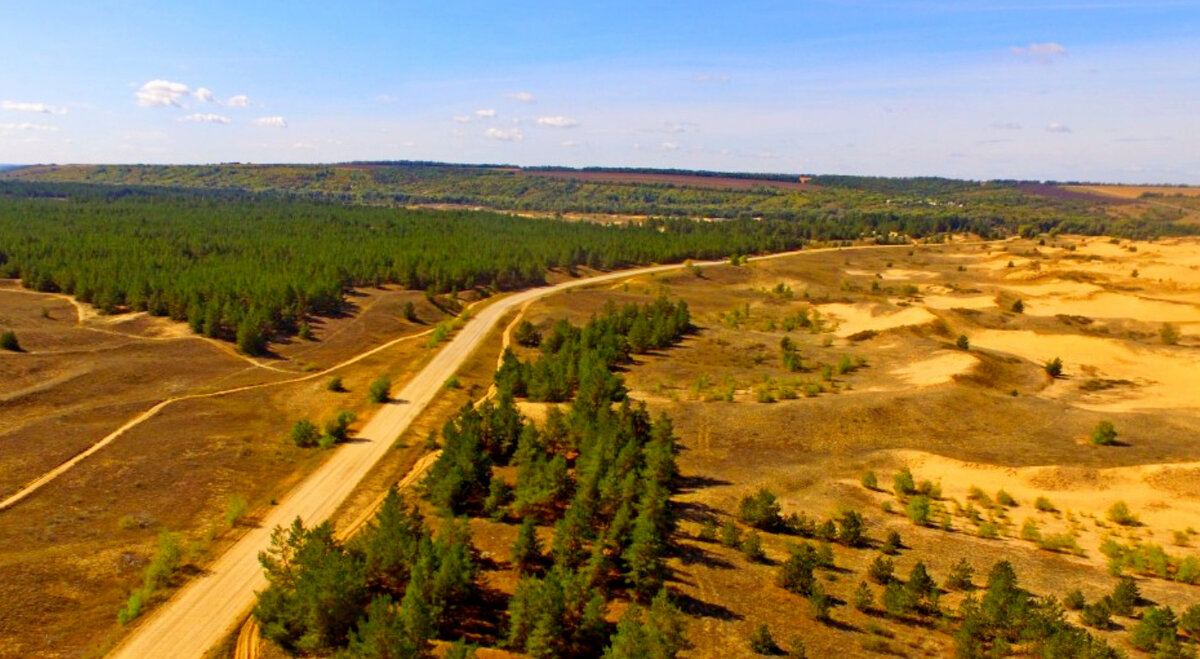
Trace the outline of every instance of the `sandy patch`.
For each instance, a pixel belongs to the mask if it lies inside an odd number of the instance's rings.
[[[891,374],[897,376],[909,384],[917,386],[931,386],[952,381],[955,376],[967,372],[979,361],[968,352],[960,351],[944,351],[931,358],[892,370]]]
[[[883,280],[889,281],[919,279],[930,279],[938,276],[936,272],[926,271],[888,268],[877,273],[863,270],[845,270],[846,274],[857,276],[868,276],[873,277],[877,275]]]
[[[1041,334],[1031,331],[983,330],[969,336],[972,346],[1017,355],[1040,365],[1056,357],[1063,359],[1066,378],[1047,389],[1044,394],[1051,397],[1058,397],[1075,390],[1073,386],[1090,377],[1132,381],[1134,386],[1117,388],[1092,396],[1092,400],[1075,404],[1080,408],[1114,412],[1153,409],[1200,409],[1200,398],[1196,394],[1200,381],[1200,354],[1185,348],[1150,347],[1113,339],[1061,334]]]
[[[559,405],[555,403],[533,402],[520,400],[515,402],[518,410],[528,420],[540,425],[545,423],[551,409]]]
[[[1039,299],[1036,304],[1027,305],[1025,313],[1037,316],[1051,316],[1062,314],[1110,319],[1115,318],[1134,319],[1149,322],[1191,323],[1200,321],[1200,306],[1186,303],[1144,299],[1135,295],[1110,293],[1104,292],[1083,297],[1069,296],[1051,296]]]
[[[1013,293],[1026,298],[1031,297],[1075,297],[1080,298],[1105,291],[1102,287],[1091,283],[1060,280],[1036,284],[1006,285],[1005,289]]]
[[[842,338],[866,331],[874,331],[878,332],[900,327],[922,325],[932,321],[937,318],[926,309],[919,307],[910,307],[897,311],[882,309],[877,305],[868,303],[849,304],[835,303],[816,306],[823,317],[837,323],[835,335]]]
[[[909,467],[918,479],[941,480],[944,495],[964,502],[968,489],[975,485],[991,495],[1002,488],[1015,497],[1020,506],[1013,512],[1018,520],[1032,513],[1034,499],[1045,495],[1058,509],[1089,514],[1103,520],[1109,507],[1118,501],[1124,501],[1146,526],[1156,529],[1170,530],[1200,527],[1200,501],[1193,496],[1188,484],[1197,475],[1200,463],[1092,469],[1054,466],[1012,468],[960,461],[920,451],[903,450],[891,452],[898,460]]]
[[[945,295],[927,295],[922,300],[923,305],[929,308],[943,310],[959,308],[968,309],[987,309],[996,306],[995,296],[989,295],[959,296]]]

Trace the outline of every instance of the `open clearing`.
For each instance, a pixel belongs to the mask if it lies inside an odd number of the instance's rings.
[[[870,537],[879,541],[889,529],[900,531],[905,548],[895,560],[898,574],[922,559],[939,583],[959,557],[969,559],[980,576],[1001,557],[1012,562],[1026,588],[1059,596],[1079,587],[1091,602],[1113,588],[1101,543],[1154,543],[1179,559],[1196,554],[1200,524],[1200,373],[1196,309],[1200,309],[1199,242],[1186,240],[1136,242],[1064,237],[1055,240],[822,254],[630,279],[615,286],[547,298],[532,305],[527,315],[543,328],[560,316],[579,322],[610,300],[623,303],[665,294],[687,300],[698,330],[680,346],[641,359],[624,374],[634,397],[671,416],[684,448],[678,457],[685,487],[676,498],[682,520],[673,583],[689,612],[690,657],[751,657],[746,640],[757,624],[768,623],[779,642],[802,636],[811,656],[945,656],[954,652],[950,636],[853,610],[853,592],[877,551],[834,548],[837,570],[821,580],[836,602],[831,625],[813,620],[806,601],[774,585],[776,567],[749,561],[738,551],[698,539],[702,521],[733,519],[741,497],[767,486],[779,495],[784,514],[800,512],[819,519],[850,506],[865,513]],[[912,525],[891,489],[891,475],[903,467],[941,487],[934,509],[945,511],[950,531]],[[1138,574],[1144,597],[1179,611],[1200,599],[1198,587]],[[504,555],[516,529],[480,520],[474,536],[485,550]],[[1019,537],[1027,519],[1044,537],[1071,538],[1076,550],[1049,551]],[[1119,446],[1093,447],[1087,439],[1100,420],[1112,420],[1119,433]],[[1121,526],[1106,520],[1108,508],[1120,500],[1141,519],[1138,526]],[[803,367],[796,372],[783,369],[779,345],[785,335],[796,345]],[[775,566],[786,557],[787,536],[764,534],[764,548]],[[993,498],[1001,488],[1015,499],[1016,507],[1000,509],[974,498],[976,489]],[[1098,634],[1126,650],[1129,620]],[[513,573],[489,573],[489,584],[509,591],[516,584]],[[784,327],[802,311],[820,320],[819,327]],[[1048,377],[1042,365],[1057,356],[1064,362],[1064,378]],[[858,482],[866,469],[878,474],[881,491],[868,491]],[[1160,336],[1165,322],[1179,330],[1178,342],[1168,346]],[[942,606],[956,607],[961,596],[949,593]],[[967,337],[969,351],[955,347],[959,335]],[[1034,507],[1043,496],[1054,510]],[[841,362],[860,365],[839,373]],[[1026,312],[1011,310],[1020,299]]]
[[[173,403],[0,516],[0,597],[7,603],[0,619],[0,657],[76,657],[97,652],[119,633],[115,614],[136,582],[161,530],[180,531],[202,559],[253,525],[260,510],[328,456],[326,451],[296,448],[286,437],[292,421],[306,416],[319,424],[341,409],[365,411],[367,383],[385,371],[399,382],[429,354],[421,335],[445,316],[416,292],[386,288],[360,291],[350,296],[350,313],[314,323],[315,340],[276,345],[273,358],[248,359],[227,344],[196,337],[179,324],[141,314],[102,316],[63,297],[29,292],[2,281],[0,288],[0,326],[16,331],[25,353],[0,353],[0,396],[5,412],[0,419],[0,497],[6,496],[164,399],[298,379],[316,374],[396,338],[413,337],[322,377]],[[235,495],[247,501],[247,522],[225,532],[221,514]],[[406,322],[400,309],[410,300],[416,306],[420,323]],[[329,392],[325,386],[333,374],[342,377],[347,393]]]

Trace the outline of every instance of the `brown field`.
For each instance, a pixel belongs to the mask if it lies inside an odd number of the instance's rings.
[[[0,512],[0,598],[5,602],[0,620],[0,657],[97,657],[120,633],[115,614],[137,582],[161,530],[183,533],[194,565],[202,565],[328,454],[320,449],[297,449],[286,437],[292,421],[306,416],[319,424],[343,408],[363,415],[369,407],[365,394],[369,381],[386,372],[399,384],[431,354],[423,335],[445,316],[416,292],[385,288],[356,292],[346,315],[314,322],[315,340],[275,344],[272,358],[252,359],[239,355],[227,344],[197,337],[176,323],[139,314],[102,317],[59,296],[31,293],[6,282],[0,289],[0,326],[16,330],[25,353],[0,353],[0,443],[0,497],[6,497],[40,474],[69,458],[158,403],[176,399],[7,511]],[[233,496],[245,498],[249,509],[243,521],[229,529],[222,516]],[[404,321],[401,309],[408,300],[416,305],[420,323]],[[332,393],[325,388],[333,374],[342,377],[347,393]],[[391,467],[407,469],[416,454],[399,452]],[[468,396],[479,384],[468,380],[456,395]]]
[[[905,548],[895,560],[899,575],[922,559],[939,582],[962,556],[974,563],[978,584],[1001,557],[1014,563],[1023,585],[1037,593],[1059,595],[1079,587],[1092,602],[1115,586],[1099,547],[1106,538],[1157,543],[1173,556],[1195,555],[1200,525],[1200,400],[1196,348],[1200,346],[1200,243],[1181,240],[1133,243],[1096,238],[1061,238],[1051,246],[1031,242],[835,252],[646,277],[541,300],[526,312],[542,328],[563,315],[580,323],[607,301],[644,301],[664,292],[687,300],[698,330],[678,347],[640,359],[625,374],[634,396],[671,415],[683,446],[679,458],[684,486],[675,499],[681,519],[671,585],[689,616],[690,657],[751,657],[746,640],[756,625],[767,622],[780,644],[803,637],[810,656],[953,656],[953,640],[934,626],[909,624],[858,612],[848,602],[878,550],[834,548],[838,570],[823,573],[824,587],[837,600],[831,625],[815,621],[805,600],[774,585],[775,566],[749,562],[739,551],[697,539],[702,520],[735,516],[739,499],[765,485],[779,495],[785,514],[798,511],[819,519],[848,507],[864,512],[872,540],[880,542],[889,528],[901,532]],[[943,490],[934,507],[947,513],[950,530],[912,525],[891,488],[892,473],[905,466]],[[1180,610],[1200,600],[1200,588],[1139,574],[1138,582],[1145,599]],[[474,535],[484,551],[505,557],[516,527],[477,520]],[[1073,537],[1079,553],[1046,551],[1019,536],[1027,518],[1045,535]],[[801,309],[821,311],[823,330],[783,332],[783,319]],[[778,343],[787,334],[797,343],[807,369],[795,374],[782,370]],[[1100,420],[1111,420],[1119,431],[1120,447],[1092,447],[1086,438]],[[1121,500],[1142,519],[1139,526],[1123,527],[1106,520],[1106,511]],[[1016,499],[1016,508],[994,507],[968,499],[974,487],[993,497],[1002,488]],[[786,557],[787,535],[763,534],[768,557],[776,567]],[[825,379],[821,367],[838,363],[843,355],[865,359],[864,367]],[[502,565],[486,575],[491,586],[511,592],[516,575]],[[1117,618],[1118,628],[1100,633],[1120,648],[1133,621]],[[1051,379],[1041,365],[1057,355],[1067,364],[1063,379]],[[1163,345],[1158,332],[1167,321],[1182,331],[1178,345]],[[867,469],[878,474],[881,491],[869,491],[858,482]],[[955,609],[963,595],[947,593],[942,608]],[[1034,509],[1038,496],[1052,501],[1054,512]],[[954,347],[959,334],[969,337],[969,352]],[[1023,315],[1009,311],[1018,298],[1027,306]],[[527,406],[530,417],[544,413],[543,406]],[[782,282],[792,293],[772,292]]]
[[[692,187],[741,190],[765,187],[797,191],[814,190],[821,187],[813,184],[796,181],[782,181],[758,179],[693,175],[622,172],[537,170],[524,169],[519,171],[523,175],[568,180],[575,180],[588,182],[662,184]]]
[[[1152,195],[1168,197],[1195,197],[1200,196],[1200,187],[1188,186],[1146,186],[1124,185],[1071,185],[1073,186],[1060,186],[1067,190],[1079,192],[1086,194],[1092,193],[1106,196],[1132,200],[1142,198],[1148,195]]]

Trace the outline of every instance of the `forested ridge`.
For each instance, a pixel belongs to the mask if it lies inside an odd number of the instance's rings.
[[[506,290],[542,284],[548,269],[581,266],[609,269],[647,263],[785,250],[800,247],[805,239],[800,225],[777,222],[694,223],[678,219],[619,226],[524,218],[485,212],[399,209],[228,193],[210,197],[192,193],[126,191],[0,183],[0,276],[21,278],[28,288],[70,294],[107,312],[138,310],[188,321],[196,332],[234,340],[248,352],[260,352],[273,333],[294,331],[309,314],[338,314],[347,288],[388,283],[438,292],[476,288]]]
[[[542,169],[557,173],[555,178],[536,175],[539,170],[487,165],[458,165],[424,162],[385,162],[330,165],[115,165],[30,167],[3,174],[0,178],[11,180],[267,192],[379,205],[458,204],[525,212],[567,213],[571,212],[695,218],[760,218],[803,222],[819,237],[856,237],[863,229],[919,236],[949,231],[1017,231],[1024,225],[1038,230],[1137,237],[1197,231],[1197,227],[1171,224],[1172,216],[1149,218],[1109,216],[1104,202],[1042,195],[1015,181],[968,181],[929,177],[899,178],[823,175],[812,178],[813,189],[789,190],[763,186],[721,190],[695,183],[589,181],[589,172],[682,175],[697,179],[718,178],[771,182],[796,179],[790,175],[732,173],[631,168]],[[579,178],[561,175],[575,171]]]

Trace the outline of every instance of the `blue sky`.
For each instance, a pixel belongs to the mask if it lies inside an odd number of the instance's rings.
[[[1200,0],[1062,0],[731,2],[440,2],[48,2],[0,2],[0,162],[210,163],[415,159],[492,163],[675,167],[722,170],[1147,182],[1200,183]]]

